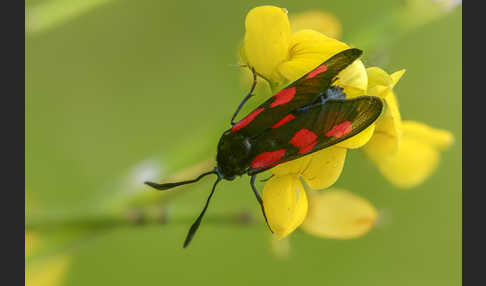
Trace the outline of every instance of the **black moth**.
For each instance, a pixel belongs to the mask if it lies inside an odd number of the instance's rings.
[[[172,183],[160,184],[149,182],[144,183],[159,190],[167,190],[177,186],[197,182],[206,175],[215,174],[217,178],[201,213],[191,227],[184,242],[184,248],[188,246],[197,230],[206,211],[217,184],[222,180],[232,180],[246,173],[251,177],[250,184],[265,216],[262,199],[254,184],[257,174],[279,164],[299,158],[340,142],[357,134],[372,124],[380,116],[384,104],[380,98],[371,96],[361,96],[346,100],[346,95],[340,87],[333,85],[339,72],[343,70],[361,56],[362,50],[352,48],[340,52],[274,95],[238,122],[233,121],[243,105],[251,96],[256,84],[256,74],[253,68],[253,84],[249,93],[238,107],[231,120],[232,128],[223,133],[218,145],[217,156],[217,165],[214,170],[203,174],[192,180]]]

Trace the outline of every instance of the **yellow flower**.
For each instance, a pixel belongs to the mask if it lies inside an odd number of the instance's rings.
[[[296,32],[302,30],[310,29],[321,33],[331,38],[339,38],[342,30],[341,24],[335,16],[329,13],[313,10],[303,12],[289,15],[289,19],[291,31]],[[260,77],[258,77],[256,86],[253,94],[267,97],[272,95],[272,92],[267,81]],[[253,76],[250,69],[241,69],[241,80],[244,87],[251,86],[253,80]],[[243,63],[247,63],[244,59]]]
[[[245,34],[240,52],[242,62],[252,67],[269,82],[270,88],[273,93],[294,81],[332,56],[350,47],[344,43],[313,30],[304,29],[292,33],[286,10],[275,6],[261,6],[253,9],[248,13],[245,22]],[[269,224],[273,231],[281,238],[287,236],[301,224],[307,213],[307,202],[305,193],[299,178],[303,178],[312,189],[321,189],[329,187],[338,179],[344,164],[347,148],[358,148],[364,145],[372,136],[374,128],[374,124],[361,133],[332,147],[314,153],[293,161],[279,165],[272,169],[274,177],[266,183],[263,192],[264,206]],[[368,83],[367,73],[363,64],[359,59],[339,73],[336,85],[342,87],[349,98],[366,94]]]
[[[306,232],[319,237],[339,239],[347,239],[359,237],[367,233],[375,224],[378,218],[378,211],[365,199],[350,192],[339,189],[331,189],[321,192],[313,192],[309,194],[309,209],[307,217],[300,228]]]
[[[301,225],[307,214],[308,205],[307,196],[301,181],[305,182],[311,189],[318,190],[328,188],[336,182],[342,172],[347,150],[363,147],[366,154],[375,163],[382,174],[396,186],[406,188],[412,187],[424,181],[437,166],[439,159],[439,151],[447,148],[452,143],[452,136],[448,131],[434,129],[420,123],[406,121],[402,122],[397,99],[392,90],[406,71],[402,69],[390,75],[378,67],[365,68],[359,59],[338,74],[335,85],[342,87],[348,98],[364,95],[376,96],[382,98],[387,108],[376,122],[358,134],[338,144],[289,162],[278,165],[270,170],[274,175],[265,185],[263,191],[263,202],[268,222],[272,230],[281,240]],[[252,67],[267,83],[265,87],[271,95],[297,79],[334,55],[350,47],[346,44],[323,34],[315,30],[305,29],[305,20],[297,19],[296,24],[290,24],[286,10],[275,6],[261,6],[250,10],[245,21],[245,34],[240,51],[240,58],[243,64]],[[364,233],[369,225],[360,231],[346,233],[344,224],[340,237],[358,235]],[[316,21],[308,21],[308,28],[317,27]],[[364,209],[357,204],[349,203],[359,211]],[[332,231],[326,231],[327,235],[331,236]],[[306,228],[311,229],[308,223]]]
[[[375,131],[372,137],[363,149],[367,156],[375,163],[382,174],[393,184],[401,188],[412,188],[422,183],[437,167],[439,160],[439,152],[448,148],[452,143],[453,137],[450,132],[429,127],[422,123],[410,121],[402,121],[398,106],[398,102],[393,89],[406,70],[399,71],[389,75],[378,67],[367,68],[368,76],[368,95],[378,96],[384,99],[387,104],[387,111],[376,123]]]
[[[384,156],[376,151],[380,143],[380,139],[372,140],[364,149],[369,158],[374,161],[382,174],[391,182],[398,187],[403,188],[412,188],[422,183],[425,179],[431,175],[438,165],[440,157],[440,152],[450,147],[453,141],[453,137],[451,133],[445,130],[436,129],[415,121],[404,121],[402,124],[402,134],[399,148],[395,155]]]
[[[286,10],[275,6],[259,6],[249,11],[245,21],[245,34],[240,52],[242,63],[250,65],[261,75],[269,81],[273,92],[277,91],[289,83],[300,77],[335,54],[350,47],[344,43],[313,30],[303,29],[292,33]],[[355,96],[364,94],[367,86],[367,77],[364,65],[358,60],[338,75],[341,79],[337,85],[344,87],[348,94],[351,89],[357,89],[364,93],[353,95]]]

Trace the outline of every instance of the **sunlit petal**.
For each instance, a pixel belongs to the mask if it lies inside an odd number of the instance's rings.
[[[290,39],[289,52],[289,59],[279,65],[278,69],[281,75],[284,77],[290,82],[294,81],[313,69],[326,60],[335,54],[350,47],[344,43],[312,30],[302,30],[293,34]]]
[[[403,121],[403,134],[399,150],[394,156],[377,156],[372,152],[366,152],[376,164],[383,175],[393,184],[401,188],[412,188],[420,184],[434,172],[438,165],[440,157],[440,150],[444,150],[450,146],[453,140],[453,136],[448,131],[435,129],[427,126],[423,123]]]
[[[281,239],[287,236],[299,226],[303,221],[307,213],[307,209],[308,205],[306,193],[297,175],[287,175],[285,176],[275,176],[265,183],[263,191],[263,199],[264,207],[268,222],[273,232]]]
[[[449,131],[440,129],[433,128],[423,123],[415,121],[410,121],[408,120],[403,122],[403,131],[406,137],[410,138],[414,138],[423,142],[442,151],[448,149],[452,144],[454,140],[453,135]]]
[[[393,82],[393,86],[395,86],[404,74],[406,71],[407,70],[403,69],[398,71],[390,75],[390,78],[391,76]]]
[[[368,95],[383,98],[385,101],[385,110],[381,117],[377,120],[374,135],[364,147],[366,152],[372,153],[371,156],[390,156],[397,153],[400,145],[400,140],[402,135],[401,116],[398,105],[398,102],[392,88],[402,76],[405,70],[403,70],[393,73],[392,76],[388,75],[385,71],[377,67],[372,67],[367,69],[369,86],[368,87]]]
[[[367,233],[374,225],[378,217],[378,212],[367,200],[361,197],[344,190],[336,189],[330,189],[325,191],[309,193],[309,208],[307,217],[301,227],[304,231],[317,236],[326,238],[347,239],[359,237]]]
[[[356,135],[341,142],[337,144],[336,145],[336,146],[350,149],[354,149],[359,148],[365,145],[370,140],[373,135],[375,128],[375,124],[373,124],[368,127]]]
[[[341,174],[343,168],[347,150],[344,148],[333,146],[311,154],[310,162],[301,174],[304,179],[309,186],[310,187],[315,190],[324,189],[329,187],[335,183]]]
[[[378,67],[371,67],[366,69],[368,76],[368,88],[372,88],[376,86],[391,87],[393,86],[393,80],[391,76],[382,69]],[[374,95],[377,96],[379,95]]]
[[[338,74],[338,79],[335,84],[343,88],[346,94],[347,98],[353,98],[358,96],[365,95],[368,83],[368,78],[365,67],[361,60],[358,59],[345,69]]]
[[[249,65],[255,68],[257,72],[272,81],[278,82],[281,81],[280,75],[276,71],[277,66],[288,59],[290,35],[290,26],[286,10],[275,6],[259,6],[249,11],[246,17],[245,24],[245,32],[242,49],[242,59],[247,61]]]
[[[278,176],[282,176],[290,174],[301,174],[308,166],[313,155],[311,153],[310,155],[304,156],[294,160],[281,164],[278,165],[271,169],[271,171],[274,175]]]

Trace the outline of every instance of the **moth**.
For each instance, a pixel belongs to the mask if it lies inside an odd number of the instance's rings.
[[[266,220],[262,199],[255,185],[257,174],[282,163],[297,159],[336,144],[359,133],[372,124],[380,115],[383,109],[383,101],[377,97],[364,95],[348,99],[342,88],[334,84],[339,73],[361,56],[362,50],[351,48],[336,54],[303,76],[275,94],[236,123],[235,118],[248,99],[252,97],[257,80],[257,75],[254,69],[250,67],[253,74],[253,83],[250,91],[238,107],[231,120],[232,127],[223,133],[217,147],[217,165],[212,171],[204,173],[192,180],[161,184],[150,182],[144,183],[158,190],[167,190],[182,185],[193,183],[210,174],[215,174],[217,177],[203,210],[190,228],[183,245],[184,248],[188,246],[197,230],[207,209],[217,184],[222,180],[232,180],[244,174],[251,176],[250,184]]]

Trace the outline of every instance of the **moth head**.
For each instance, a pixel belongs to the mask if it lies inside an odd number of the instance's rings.
[[[229,130],[224,133],[219,142],[218,146],[217,161],[219,170],[226,180],[233,180],[236,176],[244,174],[248,168],[248,162],[250,159],[251,144],[249,138],[239,133]]]

